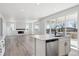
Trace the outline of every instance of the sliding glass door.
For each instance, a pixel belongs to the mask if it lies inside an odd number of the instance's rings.
[[[73,48],[77,48],[78,46],[77,42],[78,44],[77,36],[77,30],[78,32],[77,23],[77,13],[72,13],[74,14],[70,14],[66,16],[65,26],[66,30],[66,34],[70,36],[71,40],[71,47]]]

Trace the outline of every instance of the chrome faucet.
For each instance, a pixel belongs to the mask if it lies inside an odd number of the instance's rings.
[[[58,26],[60,29],[60,26],[63,28],[63,25],[57,25],[55,27],[55,33],[54,33],[56,37],[57,31],[56,30]]]

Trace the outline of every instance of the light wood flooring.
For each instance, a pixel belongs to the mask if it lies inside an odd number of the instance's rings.
[[[70,50],[69,56],[79,56],[79,51],[76,50],[71,48],[71,52]]]
[[[32,49],[33,51],[33,46],[32,48],[33,42],[30,36],[21,35],[17,35],[15,36],[7,36],[5,40],[6,44],[5,42],[5,51],[4,56],[32,56],[33,52]]]

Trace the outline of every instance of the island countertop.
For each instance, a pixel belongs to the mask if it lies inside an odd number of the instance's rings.
[[[49,40],[56,39],[65,38],[63,37],[56,37],[53,35],[33,35],[32,37],[37,39],[44,40]]]

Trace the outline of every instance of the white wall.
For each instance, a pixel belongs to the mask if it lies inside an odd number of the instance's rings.
[[[32,22],[32,33],[35,34],[39,34],[39,28],[38,30],[39,27],[38,22],[34,22],[33,24]]]
[[[6,36],[6,22],[3,16],[1,14],[0,16],[0,36]]]
[[[6,32],[6,21],[4,17],[3,18],[3,34],[5,37],[7,33]]]
[[[46,25],[46,20],[40,20],[39,22],[40,32],[38,33],[43,34],[45,34],[46,30],[45,27],[46,29],[45,23]]]
[[[16,28],[21,28],[25,29],[26,26],[25,23],[21,22],[17,22],[16,24]]]
[[[0,17],[0,37],[2,34],[2,17]]]
[[[77,21],[78,25],[78,34],[77,32],[78,36],[78,50],[79,48],[79,10],[78,13]],[[79,51],[78,54],[79,56]]]

